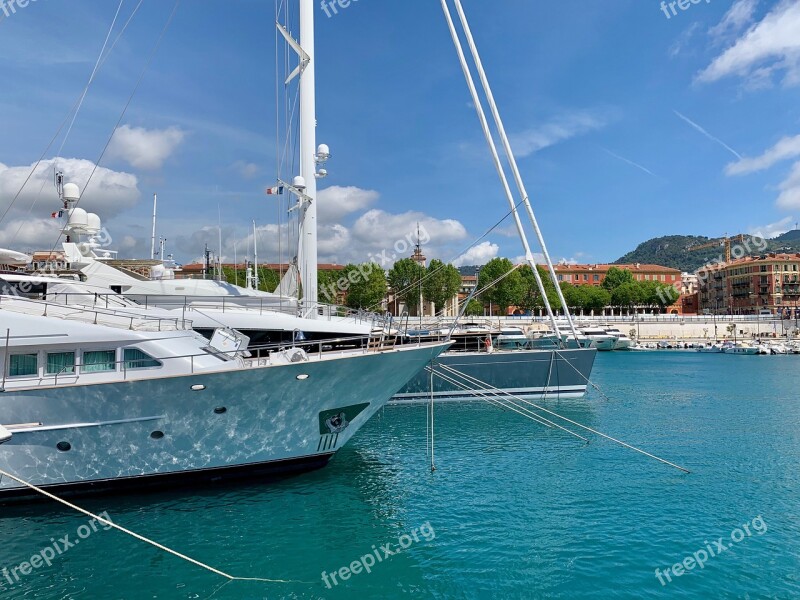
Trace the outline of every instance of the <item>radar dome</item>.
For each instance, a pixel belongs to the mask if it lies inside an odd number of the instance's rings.
[[[71,211],[69,215],[68,226],[74,229],[85,229],[88,224],[88,214],[84,209],[76,208]]]
[[[86,229],[87,233],[91,234],[95,234],[99,232],[102,228],[101,221],[100,217],[94,213],[87,213],[87,225]]]
[[[80,196],[80,189],[76,184],[72,183],[68,183],[63,186],[63,196],[65,200],[70,201],[75,201],[79,200]]]

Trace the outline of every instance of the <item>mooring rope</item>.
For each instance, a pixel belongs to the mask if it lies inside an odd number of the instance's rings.
[[[13,480],[48,498],[96,520],[102,524],[112,527],[140,541],[144,542],[172,555],[209,571],[230,581],[246,581],[276,583],[295,583],[308,584],[313,582],[247,577],[237,577],[224,572],[183,554],[169,548],[161,544],[123,527],[109,520],[94,514],[55,495],[0,468],[0,474]]]
[[[547,409],[528,400],[522,398],[504,390],[496,388],[476,378],[440,363],[441,367],[452,373],[456,374],[469,381],[471,380],[475,385],[479,385],[486,389],[507,395],[512,398],[518,400],[565,421],[590,432],[656,460],[662,463],[687,473],[692,472],[685,468],[625,442],[582,424]]]

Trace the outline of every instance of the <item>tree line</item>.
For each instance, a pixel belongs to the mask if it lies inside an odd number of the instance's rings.
[[[408,257],[396,262],[388,272],[376,263],[349,264],[339,271],[318,271],[320,301],[331,304],[342,304],[355,309],[378,310],[391,289],[397,300],[401,301],[411,313],[418,313],[420,300],[433,303],[439,311],[458,293],[462,285],[461,276],[458,269],[437,259],[432,259],[426,268]],[[630,271],[612,266],[600,286],[559,283],[567,306],[574,312],[598,312],[607,307],[633,310],[636,306],[660,311],[677,299],[677,293],[671,285],[655,281],[638,281]],[[545,305],[532,269],[528,264],[517,267],[507,258],[495,258],[480,269],[477,284],[480,294],[470,302],[465,311],[470,316],[484,315],[486,305],[497,307],[503,313],[513,306],[527,313],[545,309]],[[544,267],[536,266],[549,302],[554,311],[562,311],[562,305],[548,272]],[[279,274],[268,269],[260,270],[262,290],[274,292],[279,282]],[[228,273],[226,268],[226,278],[230,283],[236,278],[244,281],[244,273]]]

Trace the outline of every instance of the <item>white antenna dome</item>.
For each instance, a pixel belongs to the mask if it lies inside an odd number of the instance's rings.
[[[72,183],[68,183],[63,186],[63,198],[68,201],[78,201],[80,198],[80,189],[76,184]]]
[[[91,235],[100,232],[102,228],[101,219],[97,214],[93,213],[87,213],[87,223],[86,232]]]
[[[300,176],[295,176],[293,180],[293,186],[299,190],[301,191],[305,191],[306,187],[306,183],[304,177]]]
[[[330,150],[328,144],[320,144],[318,147],[316,156],[317,162],[322,163],[326,161],[330,158]]]
[[[88,226],[88,213],[83,209],[79,208],[75,208],[69,212],[68,228],[78,231],[84,231]]]

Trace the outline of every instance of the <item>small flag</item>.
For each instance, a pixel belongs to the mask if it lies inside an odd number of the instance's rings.
[[[59,211],[51,213],[51,218],[61,218],[63,215],[63,210],[59,210]]]
[[[266,190],[266,194],[269,195],[282,195],[284,191],[284,186],[278,186],[274,187],[268,188]]]

